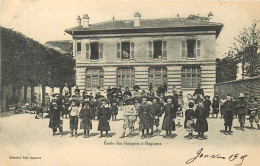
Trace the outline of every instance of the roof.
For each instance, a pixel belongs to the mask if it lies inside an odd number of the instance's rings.
[[[45,46],[53,49],[62,53],[71,53],[73,50],[73,44],[72,40],[60,40],[56,41],[48,41],[44,44]]]
[[[72,32],[79,31],[89,31],[112,30],[133,29],[149,29],[154,28],[158,29],[163,28],[170,28],[199,27],[215,27],[217,32],[217,34],[219,34],[224,24],[206,21],[192,20],[191,20],[184,18],[164,18],[162,19],[140,19],[140,22],[141,26],[135,27],[134,24],[134,20],[114,20],[93,24],[91,25],[87,28],[80,27],[76,27],[70,28],[65,30],[66,33],[72,34]]]

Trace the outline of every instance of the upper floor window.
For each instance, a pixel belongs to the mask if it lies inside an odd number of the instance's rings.
[[[77,41],[76,49],[78,53],[79,52],[81,51],[81,41]]]
[[[134,59],[134,42],[126,41],[122,41],[119,43],[117,43],[117,58],[120,59]]]
[[[95,60],[102,60],[103,58],[103,43],[97,42],[89,42],[91,43],[86,43],[86,59]]]
[[[164,58],[168,57],[167,56],[166,41],[160,40],[154,40],[153,42],[149,41],[149,58],[152,59],[159,59],[163,57]]]
[[[182,58],[199,58],[201,53],[200,49],[201,41],[195,38],[189,38],[186,40],[182,41]]]

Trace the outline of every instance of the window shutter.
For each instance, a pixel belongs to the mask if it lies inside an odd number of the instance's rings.
[[[131,42],[131,59],[134,59],[134,42]]]
[[[163,57],[166,58],[167,56],[167,48],[166,41],[163,41],[162,45],[164,46],[162,46],[163,50]]]
[[[199,58],[201,54],[201,41],[199,40],[197,40],[197,57]]]
[[[120,59],[121,57],[121,43],[117,43],[117,58]]]
[[[153,54],[151,53],[153,53],[152,49],[153,47],[152,46],[153,44],[150,40],[149,42],[149,58],[152,59],[153,58]]]
[[[77,52],[81,51],[81,41],[77,41]]]
[[[86,45],[86,59],[90,59],[90,44],[88,42]]]
[[[103,58],[103,43],[100,43],[99,46],[99,59],[102,60]]]
[[[186,40],[183,40],[182,43],[182,58],[186,58],[186,51],[187,53],[186,49],[187,51]]]

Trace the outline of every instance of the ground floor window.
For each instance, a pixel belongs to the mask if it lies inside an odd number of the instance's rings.
[[[117,69],[117,86],[122,86],[123,88],[128,87],[130,88],[134,86],[135,82],[135,72],[134,68],[128,67],[121,67]]]
[[[86,87],[88,88],[92,88],[96,87],[95,88],[99,86],[102,88],[104,87],[104,72],[102,68],[91,68],[86,70]]]
[[[198,83],[199,85],[201,82],[201,68],[198,66],[183,66],[181,70],[182,78],[182,88],[196,88]]]
[[[149,77],[149,82],[148,86],[149,85],[152,83],[153,87],[159,87],[161,85],[167,84],[167,68],[165,67],[151,67],[148,69]]]

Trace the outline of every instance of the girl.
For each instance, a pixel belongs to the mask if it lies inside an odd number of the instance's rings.
[[[206,118],[209,116],[209,112],[203,107],[203,101],[199,101],[198,104],[198,106],[195,111],[196,123],[195,131],[199,133],[198,134],[196,138],[200,139],[198,140],[203,140],[204,138],[204,132],[207,132],[208,130],[208,123]]]
[[[216,95],[213,99],[212,105],[213,113],[213,118],[215,113],[216,114],[216,118],[218,118],[219,108],[219,103],[218,98]]]
[[[110,131],[110,128],[109,121],[111,117],[111,113],[109,107],[106,106],[106,100],[102,100],[101,103],[101,105],[98,112],[98,116],[99,122],[98,127],[98,131],[100,131],[100,135],[99,138],[102,138],[103,131],[106,131],[106,138],[108,138],[108,131]]]

